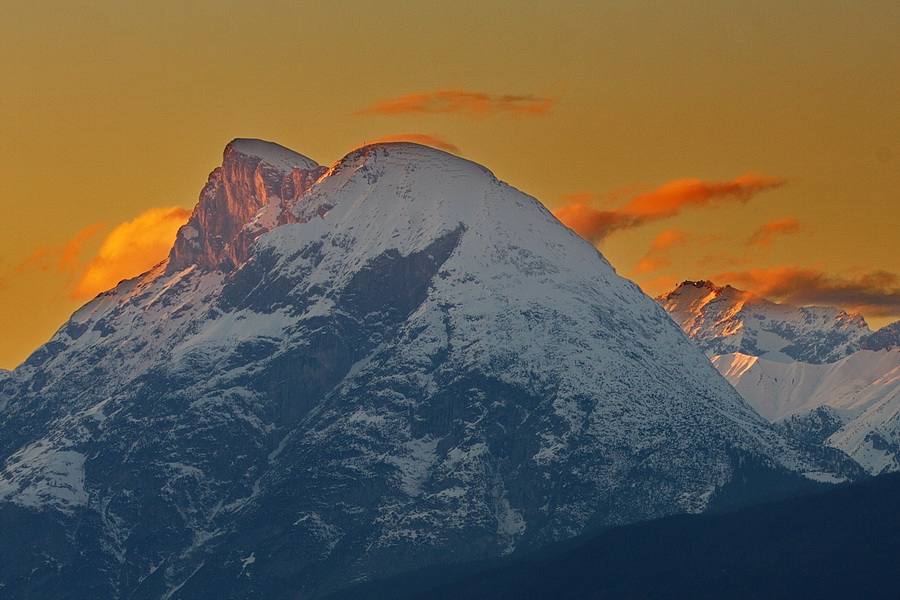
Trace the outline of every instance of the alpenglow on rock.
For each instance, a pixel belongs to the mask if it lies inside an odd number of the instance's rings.
[[[200,196],[200,201],[186,226],[180,230],[167,264],[167,273],[174,273],[194,265],[207,269],[213,268],[228,270],[244,262],[249,256],[249,246],[262,234],[289,221],[292,215],[285,208],[296,202],[326,169],[308,158],[275,144],[259,140],[237,139],[226,147],[222,166],[214,170]]]
[[[718,286],[709,281],[685,281],[672,290],[656,299],[682,328],[710,357],[736,352],[780,362],[800,361],[815,364],[835,362],[860,349],[864,341],[872,332],[861,315],[848,313],[833,307],[802,307],[771,302],[746,291],[736,289],[729,285]]]
[[[525,551],[599,527],[680,512],[695,512],[728,498],[745,478],[840,480],[859,471],[838,452],[824,448],[811,455],[755,414],[654,301],[616,273],[594,248],[558,222],[539,202],[501,182],[479,165],[433,149],[406,143],[373,145],[356,150],[326,170],[278,145],[240,139],[230,144],[167,261],[89,302],[25,363],[0,381],[0,448],[4,462],[0,485],[0,581],[12,595],[51,598],[317,598],[342,587],[414,568]]]

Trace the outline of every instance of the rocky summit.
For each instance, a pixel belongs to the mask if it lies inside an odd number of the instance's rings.
[[[0,378],[0,595],[19,598],[318,598],[356,583],[422,567],[522,552],[603,527],[744,501],[748,491],[857,477],[861,469],[835,449],[802,445],[757,416],[658,305],[615,272],[595,248],[558,222],[538,201],[499,181],[484,167],[440,151],[408,143],[370,145],[354,151],[327,169],[280,146],[256,140],[232,141],[166,262],[90,301],[20,367]]]

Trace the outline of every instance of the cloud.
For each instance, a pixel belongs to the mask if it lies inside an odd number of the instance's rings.
[[[774,220],[766,223],[759,227],[749,238],[747,244],[751,246],[764,247],[768,246],[775,235],[796,233],[800,228],[800,223],[796,218],[790,217]]]
[[[747,270],[719,273],[709,279],[718,282],[724,282],[772,300],[801,305],[813,305],[836,306],[852,312],[858,312],[874,317],[900,317],[900,278],[897,274],[879,270],[853,275],[829,275],[817,269],[788,266],[781,266],[773,268],[752,268]]]
[[[453,153],[460,154],[460,148],[448,141],[440,135],[435,133],[431,134],[427,134],[407,133],[408,134],[397,134],[384,136],[371,140],[365,142],[364,145],[385,142],[412,142],[429,146]]]
[[[538,116],[547,114],[554,103],[554,98],[529,95],[491,95],[486,93],[452,89],[441,89],[430,92],[412,93],[404,96],[379,100],[370,107],[357,111],[357,114],[382,115],[415,114],[457,114],[472,117],[481,117],[500,114],[507,116],[519,117],[527,115]]]
[[[561,222],[582,237],[592,242],[600,242],[614,231],[635,226],[633,219],[626,215],[613,211],[603,211],[597,210],[579,201],[574,201],[552,212]]]
[[[80,260],[85,248],[106,226],[106,222],[97,222],[82,229],[71,239],[62,245],[54,246],[39,246],[35,252],[20,263],[15,270],[20,273],[33,269],[38,269],[44,271],[52,270],[61,273],[74,273],[84,267]]]
[[[646,223],[674,217],[687,207],[700,207],[719,204],[729,200],[745,203],[758,193],[785,185],[786,179],[779,177],[768,177],[751,171],[732,181],[722,182],[710,182],[697,179],[682,179],[669,182],[654,190],[636,195],[619,207],[609,210],[600,210],[589,206],[595,196],[588,193],[566,197],[570,202],[554,212],[557,218],[584,238],[596,243],[601,241],[614,232],[640,226]]]
[[[75,299],[88,299],[103,291],[113,287],[122,280],[134,277],[146,271],[164,259],[173,245],[177,230],[186,222],[191,212],[181,207],[150,208],[133,220],[118,225],[104,240],[96,257],[88,264],[71,294]]]
[[[653,241],[650,248],[645,256],[640,260],[633,272],[638,275],[647,273],[671,266],[671,260],[665,255],[671,248],[684,243],[693,237],[686,232],[678,229],[667,229],[660,233]]]
[[[668,267],[672,265],[671,260],[664,257],[648,257],[646,256],[639,261],[634,270],[634,275],[641,275]]]
[[[686,241],[691,236],[686,232],[678,229],[667,229],[660,233],[654,240],[651,245],[649,252],[653,254],[658,254],[667,251],[673,247]]]

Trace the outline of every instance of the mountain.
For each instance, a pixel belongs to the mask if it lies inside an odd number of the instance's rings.
[[[896,348],[900,348],[900,321],[895,322],[883,327],[866,338],[863,343],[863,349],[876,351],[881,350],[888,350]]]
[[[736,353],[713,357],[712,362],[741,395],[765,418],[789,428],[793,435],[805,435],[810,442],[819,442],[844,451],[872,474],[900,471],[900,349],[875,351],[860,350],[836,362],[822,365],[803,363],[782,363]]]
[[[649,522],[616,528],[515,560],[497,561],[472,574],[448,578],[442,573],[426,571],[358,587],[335,596],[332,600],[479,600],[486,597],[498,600],[581,600],[586,598],[667,600],[671,598],[737,599],[781,598],[819,600],[836,598],[887,598],[896,595],[900,574],[896,567],[900,557],[900,474],[891,474],[817,494],[761,505],[728,514],[671,516]]]
[[[800,307],[770,302],[729,286],[719,287],[708,281],[686,282],[656,299],[711,358],[714,365],[761,416],[787,430],[789,435],[843,450],[873,475],[900,469],[900,321],[873,333],[859,315],[849,315],[840,309],[828,307]]]
[[[685,281],[672,290],[656,299],[682,328],[710,357],[737,352],[780,362],[802,362],[816,364],[834,362],[861,348],[864,341],[872,332],[860,314],[850,314],[834,307],[803,307],[774,303],[728,285],[720,287],[709,281]]]
[[[377,144],[357,149],[327,169],[283,147],[256,140],[233,141],[164,263],[90,301],[20,367],[0,378],[0,531],[0,588],[17,598],[317,598],[357,582],[423,567],[522,552],[602,527],[731,504],[861,475],[861,470],[838,451],[796,441],[755,414],[656,303],[616,273],[594,248],[558,222],[538,201],[499,181],[485,167],[415,144]]]
[[[287,207],[293,205],[326,170],[312,160],[276,144],[259,140],[237,139],[226,147],[222,167],[215,169],[201,193],[200,201],[185,227],[180,230],[166,266],[166,272],[172,274],[194,266],[204,269],[218,269],[227,271],[249,259],[249,248],[257,237],[278,226],[292,221],[292,216]]]

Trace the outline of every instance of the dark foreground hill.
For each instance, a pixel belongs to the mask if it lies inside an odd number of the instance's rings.
[[[900,584],[900,474],[892,474],[810,495],[757,506],[726,514],[679,515],[613,529],[506,564],[498,564],[443,585],[430,585],[446,573],[422,571],[406,577],[350,590],[335,599],[462,600],[489,598],[494,600],[565,599],[723,599],[764,598],[768,599],[895,598]]]

